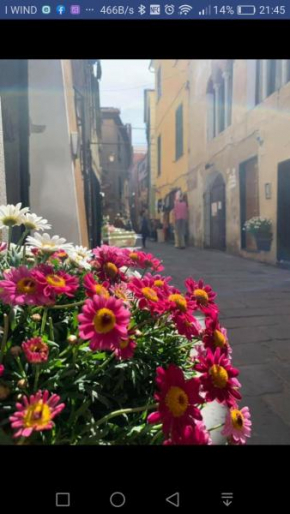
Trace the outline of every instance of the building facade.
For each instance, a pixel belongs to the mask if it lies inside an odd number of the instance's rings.
[[[143,153],[133,153],[133,159],[132,164],[130,170],[129,187],[130,205],[130,215],[132,224],[134,229],[137,234],[140,230],[140,214],[144,208],[142,201],[142,197],[140,189],[140,167],[144,169],[144,161],[146,170],[146,155]]]
[[[7,203],[21,202],[39,215],[49,220],[55,233],[74,243],[89,246],[100,244],[101,224],[100,178],[101,172],[99,154],[100,127],[99,84],[101,70],[99,61],[77,60],[0,60],[0,94],[2,109],[4,155]],[[19,235],[15,229],[14,236],[17,241]]]
[[[151,65],[155,72],[156,109],[155,120],[155,132],[157,171],[156,175],[156,194],[157,216],[164,226],[170,228],[172,233],[172,212],[176,193],[179,189],[183,193],[187,193],[188,181],[187,181],[189,165],[189,73],[190,60],[152,60]]]
[[[188,196],[190,217],[189,226],[192,242],[197,246],[219,249],[271,263],[279,261],[290,261],[290,232],[286,221],[290,213],[290,144],[289,140],[290,126],[290,71],[289,60],[236,60],[204,61],[192,60],[190,64],[189,135],[190,142],[188,184]],[[254,239],[243,231],[244,222],[254,216],[270,218],[273,224],[273,240],[270,252],[258,253]]]
[[[28,89],[29,113],[31,129],[29,143],[30,205],[32,210],[49,219],[55,231],[74,243],[92,247],[100,244],[101,224],[101,209],[100,180],[101,172],[98,143],[101,134],[97,126],[97,120],[100,115],[98,84],[100,77],[100,66],[98,61],[78,60],[28,60]]]
[[[101,127],[102,133],[101,159],[102,169],[102,190],[104,194],[104,215],[109,217],[112,224],[118,215],[125,217],[129,217],[130,213],[129,198],[129,171],[132,161],[131,125],[122,123],[120,109],[107,107],[101,107],[102,121]]]
[[[156,94],[154,89],[146,89],[144,92],[144,122],[146,126],[147,152],[147,168],[149,196],[148,201],[148,212],[150,219],[156,219],[157,217],[156,187],[157,173],[157,153],[155,131],[156,102]]]

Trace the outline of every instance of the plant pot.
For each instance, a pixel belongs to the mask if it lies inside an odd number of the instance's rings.
[[[267,236],[256,234],[255,237],[257,247],[258,251],[270,251],[271,247],[272,240],[272,236],[267,235]]]

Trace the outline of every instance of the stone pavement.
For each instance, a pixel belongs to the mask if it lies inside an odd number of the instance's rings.
[[[182,289],[185,277],[191,276],[196,279],[203,278],[218,293],[217,302],[220,308],[220,318],[222,323],[228,330],[229,339],[233,349],[233,362],[240,370],[240,379],[242,384],[243,406],[247,405],[251,409],[253,424],[252,437],[248,444],[290,444],[290,271],[248,260],[217,251],[192,248],[181,250],[176,249],[170,244],[149,242],[147,251],[153,253],[164,261],[165,273],[172,276],[175,286]]]

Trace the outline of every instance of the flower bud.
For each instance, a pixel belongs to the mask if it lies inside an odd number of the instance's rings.
[[[23,389],[27,387],[28,383],[27,379],[21,379],[17,382],[17,386],[21,389]]]
[[[69,335],[71,336],[68,336],[67,341],[69,344],[73,346],[79,344],[79,340],[77,336],[73,335]]]
[[[10,350],[11,354],[14,358],[19,357],[22,352],[22,350],[20,346],[12,346]]]
[[[0,378],[4,373],[4,369],[5,371],[4,365],[0,364]]]
[[[40,314],[36,313],[37,314],[33,314],[31,317],[32,320],[35,321],[41,321],[41,319],[42,319]]]
[[[7,399],[11,392],[9,387],[5,384],[4,383],[0,384],[0,400],[4,400]]]

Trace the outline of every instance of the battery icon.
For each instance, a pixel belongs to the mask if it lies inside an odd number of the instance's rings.
[[[241,5],[237,6],[237,14],[240,15],[255,15],[256,11],[256,7],[253,5]]]

